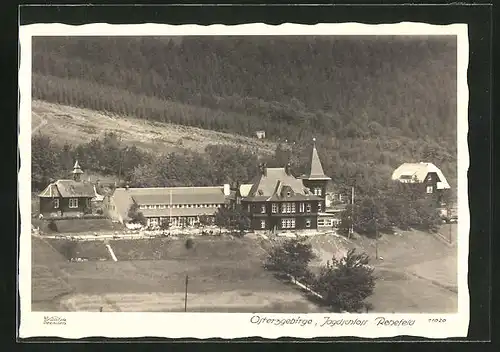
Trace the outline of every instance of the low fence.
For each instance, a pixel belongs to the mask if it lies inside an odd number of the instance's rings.
[[[37,219],[44,221],[61,221],[68,220],[89,219],[110,219],[104,215],[96,214],[86,214],[84,215],[71,215],[65,216],[67,215],[59,216],[48,216],[40,217],[42,218],[37,217]]]

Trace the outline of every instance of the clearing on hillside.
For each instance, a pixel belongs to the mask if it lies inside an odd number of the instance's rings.
[[[192,127],[149,121],[123,116],[109,116],[102,112],[45,102],[37,100],[32,100],[32,126],[38,126],[38,131],[53,138],[56,143],[86,143],[92,139],[101,136],[106,132],[113,132],[118,134],[125,143],[130,143],[146,151],[166,152],[184,149],[199,152],[203,152],[208,144],[224,144],[237,147],[241,146],[255,149],[260,154],[273,154],[277,144],[268,141]],[[47,121],[43,125],[42,121]]]
[[[263,269],[261,260],[264,253],[259,245],[250,239],[212,238],[195,238],[193,247],[187,250],[185,240],[177,239],[158,238],[141,240],[112,240],[108,242],[119,261],[102,261],[66,262],[54,249],[52,262],[46,254],[44,262],[49,262],[54,269],[52,276],[59,280],[57,273],[61,273],[68,294],[46,296],[38,290],[45,290],[39,276],[33,278],[33,291],[38,298],[37,305],[33,304],[33,309],[44,306],[40,303],[50,303],[59,310],[82,311],[132,311],[136,312],[159,311],[183,312],[184,308],[185,280],[188,275],[188,296],[187,311],[192,312],[246,312],[303,313],[325,311],[311,302],[296,287],[280,282],[271,274]],[[89,258],[97,258],[103,255],[106,241],[95,241],[93,245],[85,244],[88,253],[83,253],[80,248],[79,254]],[[38,240],[33,242],[33,252],[48,251]],[[54,242],[54,246],[61,246]]]

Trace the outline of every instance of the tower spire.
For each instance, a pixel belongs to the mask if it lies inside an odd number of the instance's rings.
[[[74,165],[72,173],[73,175],[73,179],[76,181],[80,181],[81,175],[82,173],[83,175],[83,171],[82,171],[78,161],[77,159]]]
[[[311,156],[309,166],[309,172],[305,175],[304,179],[317,180],[330,180],[331,178],[325,175],[322,164],[319,157],[316,147],[316,139],[314,136],[313,140],[313,144]]]

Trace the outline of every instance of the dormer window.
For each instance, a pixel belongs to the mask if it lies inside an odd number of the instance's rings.
[[[287,197],[290,197],[291,196],[291,192],[289,190],[287,193]]]

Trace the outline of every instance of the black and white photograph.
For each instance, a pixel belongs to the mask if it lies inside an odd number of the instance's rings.
[[[370,334],[369,330],[352,333],[350,328],[379,325],[407,335],[460,334],[468,329],[467,255],[469,218],[467,200],[467,25],[430,26],[407,23],[390,25],[237,26],[154,29],[148,34],[110,25],[79,26],[47,25],[26,29],[21,68],[21,159],[27,160],[20,172],[22,219],[21,250],[21,309],[28,334],[42,333],[64,336],[77,329],[76,313],[85,313],[87,331],[95,331],[100,323],[114,335],[120,326],[141,326],[155,336],[158,323],[188,329],[194,316],[208,324],[206,335],[233,327],[235,336],[322,336]],[[428,317],[448,321],[449,325],[426,325]],[[220,313],[226,313],[219,324],[213,319]],[[74,336],[89,336],[82,327]]]

